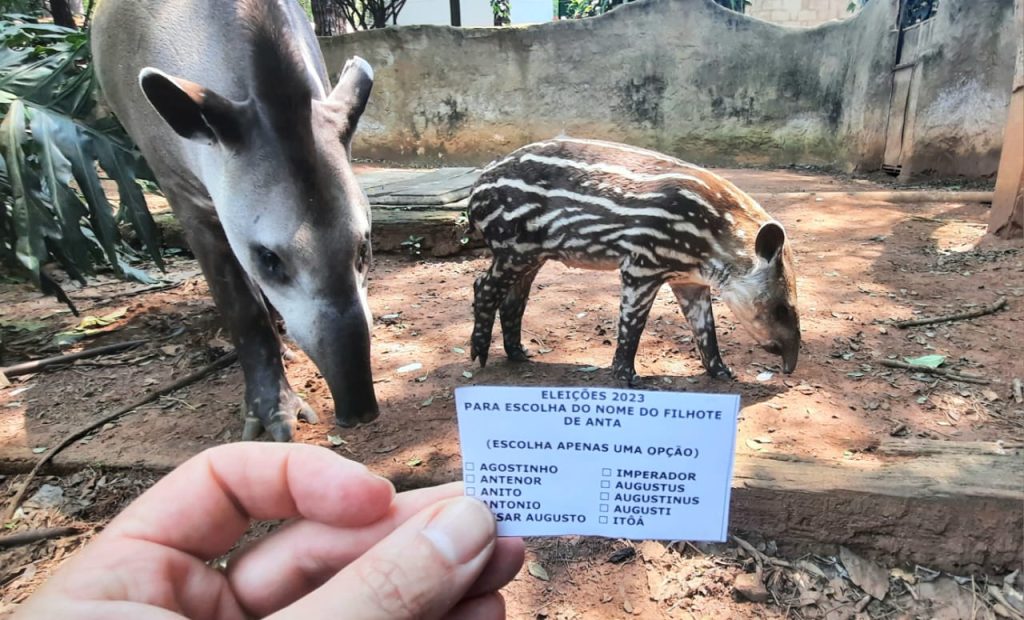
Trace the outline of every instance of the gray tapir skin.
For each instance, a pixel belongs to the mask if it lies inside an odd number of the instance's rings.
[[[350,59],[332,91],[316,39],[297,2],[290,0],[102,0],[91,31],[95,66],[106,100],[146,157],[186,234],[236,346],[245,378],[246,440],[266,429],[278,442],[291,440],[299,417],[315,421],[315,414],[290,388],[281,361],[282,346],[274,326],[273,311],[280,312],[289,333],[316,364],[333,394],[338,424],[350,426],[374,419],[378,414],[370,367],[370,314],[365,296],[370,257],[370,215],[368,203],[348,163],[350,143],[373,84],[372,70],[361,58]]]
[[[663,284],[669,284],[689,322],[704,367],[712,377],[732,377],[732,372],[720,356],[711,304],[710,286],[715,286],[737,318],[764,349],[782,357],[782,370],[790,374],[797,365],[801,337],[791,248],[783,228],[748,195],[714,173],[659,153],[616,143],[562,137],[526,146],[487,167],[474,187],[468,205],[470,222],[481,234],[495,256],[489,270],[476,280],[471,357],[486,364],[495,315],[499,309],[506,353],[512,361],[523,361],[527,356],[521,344],[521,322],[534,276],[549,258],[574,267],[621,270],[622,291],[617,345],[612,370],[617,379],[634,382],[636,349],[656,295]]]

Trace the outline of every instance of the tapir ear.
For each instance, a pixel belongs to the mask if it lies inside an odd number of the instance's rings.
[[[340,137],[346,148],[349,149],[360,117],[365,109],[373,85],[374,73],[370,65],[361,57],[355,56],[346,62],[337,84],[330,95],[329,100],[337,107],[344,118],[343,126]]]
[[[755,251],[758,256],[769,262],[773,261],[781,252],[786,239],[785,232],[781,225],[776,222],[770,221],[761,226],[757,234],[755,242]]]
[[[147,67],[139,73],[139,82],[145,96],[158,113],[176,133],[185,138],[210,145],[220,143],[229,146],[236,146],[242,142],[242,130],[245,111],[243,106],[195,83],[171,76],[155,68]]]

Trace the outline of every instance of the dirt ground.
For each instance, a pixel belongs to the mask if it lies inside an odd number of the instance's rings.
[[[796,254],[804,345],[796,373],[782,376],[778,359],[757,348],[723,305],[714,304],[723,357],[736,373],[736,381],[716,381],[704,376],[687,326],[667,287],[658,295],[636,359],[645,389],[740,393],[742,401],[739,450],[784,452],[827,460],[871,460],[879,438],[893,434],[939,439],[1006,441],[1024,440],[1024,407],[1013,400],[1010,381],[1024,376],[1024,361],[1019,354],[1024,317],[1024,251],[1019,247],[975,248],[985,231],[986,205],[953,203],[904,204],[814,197],[803,200],[768,198],[761,203],[786,225]],[[482,370],[468,358],[473,278],[489,265],[484,250],[445,259],[378,255],[371,273],[370,304],[374,314],[373,363],[381,416],[374,425],[352,430],[333,426],[331,397],[312,364],[301,355],[287,365],[292,384],[321,415],[321,423],[300,427],[299,441],[327,446],[393,479],[401,489],[457,479],[461,470],[452,389],[465,384],[614,385],[609,369],[616,339],[618,284],[616,273],[579,271],[551,263],[538,276],[524,320],[524,340],[535,356],[529,364],[506,363],[497,325],[489,365]],[[857,612],[875,617],[941,617],[910,595],[910,581],[893,578],[891,601],[905,601],[904,607],[856,606],[862,595],[823,576],[820,599],[801,605],[809,595],[790,577],[778,577],[776,591],[796,597],[764,604],[741,603],[732,592],[735,575],[754,570],[759,561],[734,546],[640,545],[637,555],[619,564],[606,559],[629,542],[565,537],[530,541],[529,560],[545,567],[549,581],[523,571],[506,592],[511,618],[646,617],[853,617]],[[0,392],[0,455],[31,456],[114,407],[205,364],[229,347],[195,261],[171,255],[162,290],[101,277],[70,293],[84,315],[112,316],[112,322],[71,349],[141,338],[151,343],[125,353],[81,362],[61,370],[20,377]],[[64,455],[96,467],[39,481],[63,488],[66,500],[59,507],[27,508],[22,520],[37,525],[74,523],[89,529],[102,526],[122,503],[150,484],[160,472],[207,447],[240,438],[241,373],[235,366],[132,413],[68,449]],[[23,284],[0,283],[0,305],[7,364],[56,352],[55,336],[80,324],[66,309]],[[26,596],[89,535],[9,551],[0,563],[0,593],[8,609]],[[878,189],[876,184],[796,171],[724,171],[747,192],[779,192]],[[945,368],[991,380],[986,386],[882,367],[878,361],[926,355],[946,355]],[[887,321],[949,314],[988,305],[1005,296],[1007,308],[980,318],[901,330]],[[5,501],[18,477],[0,465],[0,500]],[[802,558],[828,569],[829,559]],[[413,372],[397,372],[414,362],[423,365]],[[762,560],[764,570],[785,570]],[[771,556],[771,540],[759,549]]]

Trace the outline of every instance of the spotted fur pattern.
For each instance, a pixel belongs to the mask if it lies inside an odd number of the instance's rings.
[[[785,371],[795,368],[800,335],[790,251],[783,229],[752,198],[715,173],[658,153],[621,144],[570,138],[558,138],[526,146],[485,168],[469,200],[469,218],[493,252],[493,263],[475,282],[472,357],[486,363],[495,318],[499,310],[505,350],[511,360],[522,361],[528,357],[521,343],[521,323],[533,279],[547,260],[554,259],[574,267],[621,271],[619,333],[612,370],[617,378],[633,381],[637,346],[658,290],[669,283],[692,329],[702,363],[712,377],[732,376],[719,353],[711,304],[710,286],[714,285],[754,337],[767,350],[783,355]]]

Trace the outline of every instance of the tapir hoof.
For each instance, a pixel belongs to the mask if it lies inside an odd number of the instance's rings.
[[[274,441],[281,442],[290,442],[293,438],[297,429],[298,421],[296,417],[283,414],[278,414],[272,418],[271,422],[266,428]],[[247,416],[245,419],[242,436],[242,441],[251,441],[256,439],[262,434],[265,429],[262,421],[253,416]]]
[[[482,368],[486,366],[489,352],[487,347],[478,347],[475,343],[471,347],[471,361],[479,359],[480,367]]]
[[[246,403],[242,402],[242,410],[244,421],[242,436],[242,441],[251,441],[256,439],[266,430],[270,434],[274,441],[287,442],[293,440],[299,420],[313,424],[319,423],[318,417],[311,407],[299,397],[293,394],[289,393],[290,398],[284,398],[285,402],[279,409],[271,411],[265,421],[253,413]]]
[[[730,380],[735,378],[735,374],[733,372],[728,366],[721,364],[706,369],[709,375],[714,379],[728,379]]]
[[[624,367],[620,368],[613,368],[613,375],[614,379],[624,382],[629,386],[633,386],[639,379],[639,377],[636,373],[634,368],[627,368]]]
[[[354,415],[345,415],[344,417],[336,413],[335,420],[339,427],[350,428],[355,427],[361,424],[365,424],[374,421],[379,415],[379,410],[376,407]]]
[[[507,359],[512,362],[527,362],[530,356],[527,350],[520,345],[514,348],[510,348],[506,349]]]

